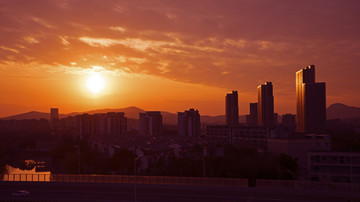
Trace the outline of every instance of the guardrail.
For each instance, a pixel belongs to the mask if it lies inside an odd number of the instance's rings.
[[[51,176],[51,174],[3,174],[1,180],[2,181],[13,181],[30,182],[50,182]]]
[[[61,174],[4,174],[2,180],[3,181],[10,181],[33,182],[58,182],[99,183],[135,183],[135,176],[131,175],[83,175]],[[165,184],[184,185],[219,186],[235,186],[248,187],[248,179],[224,178],[213,178],[191,177],[180,177],[158,176],[136,176],[136,184]]]
[[[188,185],[193,185],[216,186],[237,186],[248,187],[248,179],[237,179],[215,178],[188,177],[180,177],[158,176],[136,176],[136,184],[165,184]],[[56,182],[81,182],[88,183],[86,182],[97,183],[135,183],[135,176],[129,175],[71,175],[55,174],[51,174],[51,181]]]
[[[83,175],[61,174],[5,174],[0,177],[0,181],[29,182],[58,182],[81,183],[128,183],[132,184],[135,183],[135,178],[137,184],[157,184],[180,185],[205,186],[229,186],[248,187],[248,179],[228,178],[215,178],[193,177],[181,177],[159,176],[140,176],[126,175]],[[271,180],[257,179],[255,183],[255,187],[262,188],[291,189],[298,190],[326,190],[343,191],[360,192],[360,184],[359,184],[324,182],[298,181],[276,180]]]

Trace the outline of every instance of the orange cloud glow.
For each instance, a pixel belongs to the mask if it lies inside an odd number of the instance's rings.
[[[154,1],[150,0],[128,1],[92,1],[78,0],[68,1],[24,0],[12,1],[0,0],[0,72],[2,76],[0,83],[0,116],[32,110],[48,111],[49,107],[58,107],[64,112],[80,111],[98,108],[120,108],[134,105],[147,110],[166,110],[174,112],[190,108],[198,108],[201,114],[219,115],[224,113],[224,95],[231,90],[239,90],[240,115],[249,113],[249,103],[257,100],[256,87],[267,80],[274,84],[275,111],[281,113],[295,113],[295,72],[311,63],[317,66],[317,81],[325,81],[327,85],[327,105],[338,102],[359,106],[360,98],[358,81],[360,57],[360,29],[358,25],[360,2],[351,0],[346,2],[327,0],[282,1],[276,2],[261,0],[250,1],[244,0],[218,2],[214,0],[198,1]],[[106,82],[106,87],[96,96],[88,92],[86,85],[87,76],[93,71],[100,71]]]

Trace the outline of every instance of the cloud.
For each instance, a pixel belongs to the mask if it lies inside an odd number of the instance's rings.
[[[26,42],[31,44],[40,43],[39,40],[38,41],[35,37],[31,36],[28,36],[24,37],[24,39]]]
[[[119,41],[111,39],[99,38],[95,39],[95,38],[84,37],[80,37],[79,40],[84,42],[90,45],[90,46],[99,47],[107,47],[112,46],[118,44],[122,44],[121,41]]]
[[[294,72],[299,68],[314,63],[327,75],[323,80],[340,84],[346,82],[339,78],[334,78],[326,71],[339,73],[338,67],[345,69],[342,73],[350,81],[355,81],[355,75],[360,74],[359,69],[351,70],[359,64],[360,36],[358,1],[350,1],[346,4],[336,1],[283,1],[276,3],[263,0],[251,1],[243,0],[218,2],[213,0],[185,1],[106,1],[102,2],[78,0],[70,1],[28,1],[21,0],[17,1],[2,1],[0,11],[0,30],[2,34],[0,41],[0,63],[18,63],[24,65],[35,62],[44,65],[59,66],[60,70],[69,72],[73,69],[90,69],[94,66],[101,66],[119,74],[146,74],[183,82],[238,89],[244,92],[252,92],[258,84],[268,80],[277,81],[277,88],[290,92],[292,91]]]
[[[71,45],[70,44],[69,42],[66,38],[68,37],[64,36],[66,37],[59,36],[60,39],[62,44],[65,46]]]
[[[246,40],[241,39],[237,40],[230,39],[226,39],[224,42],[224,45],[227,46],[227,45],[234,46],[240,48],[244,48],[246,43]]]
[[[38,23],[47,28],[55,28],[55,26],[51,25],[43,19],[38,18],[34,17],[32,17],[32,20]]]
[[[117,31],[122,33],[125,32],[125,28],[117,26],[113,27],[109,27],[110,30]]]
[[[14,53],[18,53],[20,52],[16,49],[11,48],[3,46],[0,46],[0,48],[6,51],[9,51]]]

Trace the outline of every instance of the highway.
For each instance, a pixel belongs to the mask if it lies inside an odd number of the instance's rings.
[[[325,191],[270,189],[259,188],[237,187],[198,186],[164,185],[148,185],[138,184],[136,190],[136,197],[137,201],[156,202],[170,201],[174,202],[183,201],[207,201],[211,202],[215,201],[232,202],[238,201],[255,202],[272,202],[276,201],[283,202],[321,201],[326,202],[345,201],[360,202],[360,193],[339,192]],[[102,201],[106,202],[115,201],[135,201],[135,188],[134,184],[112,184],[90,183],[60,183],[38,182],[0,182],[0,201],[56,201],[91,201],[98,202]],[[26,190],[30,192],[30,196],[25,198],[11,196],[11,193],[19,190]]]

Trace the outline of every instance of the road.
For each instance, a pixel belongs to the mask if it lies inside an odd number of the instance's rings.
[[[360,202],[360,193],[348,193],[342,192],[298,190],[270,189],[239,187],[218,187],[167,185],[137,185],[137,201],[158,202],[173,201],[171,202],[190,201],[198,202],[203,201],[213,202],[217,201],[230,202],[240,201],[253,202],[275,202],[273,201],[286,202],[319,201],[328,202],[343,201]],[[106,202],[115,201],[135,201],[135,188],[133,184],[111,184],[89,183],[57,183],[35,182],[0,182],[0,201],[69,201],[91,201],[98,202],[102,201]],[[30,197],[22,198],[12,197],[11,193],[17,190],[28,190],[30,193]]]

